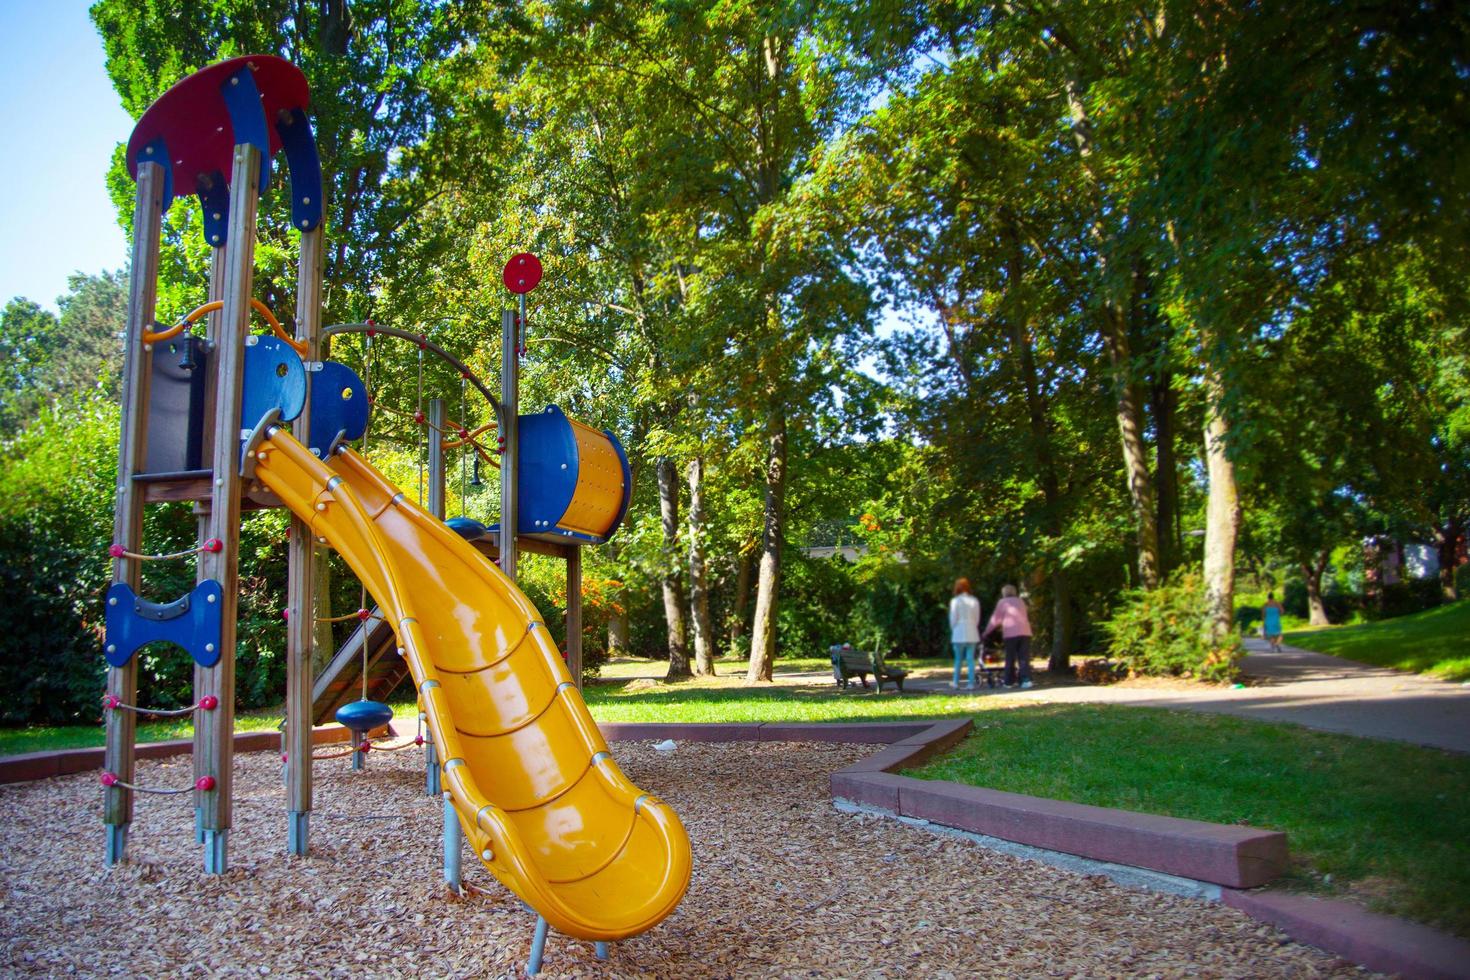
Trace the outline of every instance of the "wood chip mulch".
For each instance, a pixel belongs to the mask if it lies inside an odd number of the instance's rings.
[[[547,947],[543,976],[782,977],[1152,976],[1289,977],[1365,976],[1359,969],[1222,906],[1128,889],[873,816],[838,813],[827,794],[827,774],[874,750],[871,746],[778,743],[682,744],[666,755],[646,744],[618,743],[613,751],[635,782],[673,804],[691,832],[696,862],[690,892],[675,913],[648,934],[614,945],[608,962],[594,960],[592,946],[552,934]],[[129,845],[130,864],[106,870],[96,774],[0,787],[0,975],[206,977],[218,976],[491,977],[520,975],[529,949],[533,917],[466,854],[467,881],[486,890],[457,898],[441,887],[441,802],[423,795],[422,758],[416,751],[373,755],[366,772],[352,773],[343,760],[318,763],[310,858],[287,859],[280,766],[272,752],[238,756],[229,874],[204,876],[189,797],[141,797]],[[139,763],[144,784],[187,784],[191,764],[184,758]]]

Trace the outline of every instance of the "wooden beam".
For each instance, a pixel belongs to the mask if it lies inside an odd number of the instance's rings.
[[[314,597],[316,548],[310,525],[292,516],[288,546],[287,701],[283,750],[287,758],[286,787],[288,819],[287,850],[292,855],[304,855],[309,851],[308,815],[312,807],[311,717],[313,685],[312,646],[315,629],[316,602]],[[297,284],[296,337],[307,344],[305,358],[309,365],[321,359],[319,347],[323,250],[323,230],[321,224],[301,234]],[[316,372],[308,370],[307,404],[292,426],[297,439],[309,445],[311,382]]]
[[[131,551],[142,551],[143,497],[131,477],[146,463],[147,415],[151,380],[151,353],[142,338],[155,319],[165,171],[158,164],[145,162],[138,165],[135,202],[129,300],[124,353],[117,490],[114,515],[114,541]],[[127,710],[107,711],[105,768],[124,782],[133,782],[135,763],[135,715]],[[109,865],[124,861],[127,829],[133,814],[132,792],[114,785],[104,791],[104,818],[108,829],[106,861]],[[125,665],[108,669],[107,693],[124,703],[137,704],[137,655]],[[139,589],[141,578],[139,563],[123,557],[113,560],[112,580]]]
[[[214,399],[217,372],[206,369],[204,381],[201,459],[212,458],[215,438],[214,423]],[[209,536],[209,507],[198,502],[208,498],[210,475],[206,471],[200,485],[204,495],[197,498],[193,511],[196,516],[197,541],[200,546]],[[220,299],[223,288],[223,256],[221,247],[211,248],[211,258],[208,300],[212,302]],[[196,717],[193,735],[192,765],[195,784],[205,774],[206,758],[203,730]],[[206,316],[206,345],[212,350],[219,334],[220,310]],[[202,794],[195,792],[195,825],[197,843],[204,843]],[[206,685],[203,669],[196,661],[193,671],[193,683],[196,694]],[[154,498],[149,492],[157,488],[155,484],[143,483],[144,502],[153,502]],[[196,560],[196,585],[207,578],[202,562]],[[214,363],[211,358],[206,363],[212,368]]]
[[[567,598],[566,621],[567,663],[572,679],[578,690],[582,688],[582,669],[583,651],[582,556],[580,547],[568,547],[566,554],[566,590]]]
[[[216,349],[216,439],[210,461],[214,477],[210,507],[209,536],[222,542],[222,550],[201,555],[203,573],[222,585],[220,655],[218,663],[202,672],[202,692],[219,698],[217,709],[200,713],[207,775],[216,780],[213,789],[202,793],[202,824],[205,834],[205,866],[208,873],[223,873],[227,866],[227,840],[232,821],[234,689],[239,570],[240,473],[239,466],[244,347],[250,324],[254,250],[261,152],[249,144],[235,146],[230,185],[229,232],[224,251],[223,309]]]

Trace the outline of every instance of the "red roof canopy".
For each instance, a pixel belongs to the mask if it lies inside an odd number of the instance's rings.
[[[282,145],[274,123],[279,111],[308,107],[309,89],[303,72],[288,61],[273,55],[248,55],[213,64],[180,80],[150,106],[134,128],[127,147],[127,167],[136,180],[139,156],[152,141],[161,137],[169,151],[174,187],[183,194],[192,192],[200,176],[218,171],[229,177],[235,136],[221,88],[242,68],[251,67],[262,100],[272,156]]]

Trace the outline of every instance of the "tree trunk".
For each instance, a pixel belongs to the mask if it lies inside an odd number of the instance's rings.
[[[1330,624],[1322,597],[1322,581],[1325,570],[1330,558],[1330,551],[1324,551],[1317,556],[1315,562],[1300,562],[1300,568],[1303,573],[1307,594],[1310,626],[1326,626]]]
[[[691,676],[687,645],[687,631],[683,582],[678,554],[678,535],[679,481],[676,467],[672,459],[662,455],[657,461],[656,468],[663,536],[661,588],[666,621],[669,664],[666,679],[675,680]]]
[[[1045,508],[1042,523],[1047,536],[1059,546],[1063,535],[1061,512],[1064,505],[1050,437],[1049,402],[1042,390],[1037,370],[1032,333],[1019,317],[1007,315],[1006,320],[1011,350],[1018,362],[1027,408],[1030,439],[1035,471],[1039,475]],[[1073,645],[1070,589],[1065,570],[1058,555],[1047,555],[1047,563],[1054,597],[1052,642],[1048,670],[1062,672],[1070,670],[1070,653]],[[1010,282],[1020,282],[1024,274],[1025,259],[1018,226],[1013,217],[1007,215],[1007,233],[1011,254]]]
[[[703,544],[704,520],[703,489],[703,466],[701,457],[695,456],[688,465],[687,472],[690,499],[688,523],[689,543],[689,570],[690,602],[695,654],[695,673],[700,676],[714,676],[713,629],[710,616],[706,563]]]
[[[1456,567],[1459,556],[1459,544],[1466,531],[1465,522],[1459,518],[1453,518],[1436,528],[1435,534],[1439,564],[1439,579],[1443,599],[1447,602],[1457,601],[1458,595],[1455,580]]]
[[[1212,634],[1217,640],[1224,637],[1233,626],[1233,597],[1235,550],[1241,515],[1234,466],[1227,453],[1229,426],[1224,414],[1224,385],[1216,368],[1207,365],[1205,372],[1206,413],[1204,432],[1208,489],[1204,550],[1204,579],[1207,607]]]
[[[1178,507],[1178,479],[1175,443],[1175,420],[1178,396],[1172,387],[1172,373],[1165,369],[1160,369],[1151,388],[1151,409],[1156,435],[1156,452],[1155,479],[1160,578],[1165,578],[1177,566],[1181,549],[1177,531]]]
[[[765,479],[764,525],[749,665],[746,683],[771,682],[776,644],[776,624],[781,565],[781,553],[784,537],[784,502],[786,486],[786,419],[784,406],[773,407],[767,426],[767,450]]]
[[[1116,415],[1125,467],[1126,480],[1135,517],[1138,570],[1140,585],[1147,590],[1157,588],[1160,578],[1159,543],[1147,449],[1144,439],[1141,403],[1137,389],[1130,378],[1131,349],[1118,311],[1105,311],[1105,320],[1110,321],[1104,338],[1113,374],[1117,398]]]
[[[1117,400],[1116,413],[1122,447],[1126,479],[1137,527],[1138,572],[1142,587],[1150,590],[1157,587],[1159,580],[1158,537],[1147,451],[1143,435],[1141,400],[1132,379],[1132,364],[1125,310],[1116,299],[1103,296],[1102,337],[1107,350]],[[1100,284],[1108,281],[1111,249],[1106,228],[1101,182],[1093,159],[1092,124],[1082,97],[1082,86],[1078,77],[1071,77],[1064,86],[1072,120],[1072,132],[1084,173],[1093,192],[1095,215],[1088,233],[1096,249],[1095,263]]]
[[[618,657],[625,657],[629,655],[629,616],[625,609],[620,612],[616,612],[609,618],[607,626],[607,652],[609,658]]]
[[[747,634],[750,591],[754,563],[752,550],[747,549],[742,551],[736,556],[737,570],[735,590],[729,622],[729,647],[731,655],[738,654],[741,639]]]

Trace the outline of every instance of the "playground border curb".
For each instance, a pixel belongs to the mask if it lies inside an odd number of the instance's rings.
[[[101,769],[104,765],[105,747],[97,746],[0,757],[0,785],[43,779]],[[136,744],[135,756],[140,759],[154,759],[193,754],[192,738]],[[259,751],[280,750],[281,732],[274,730],[234,733],[234,751],[238,753]],[[318,745],[346,742],[351,738],[349,730],[336,725],[315,727],[312,733],[312,745]],[[378,737],[389,732],[387,726],[370,732],[370,737]]]
[[[1296,941],[1319,947],[1374,971],[1428,980],[1463,980],[1470,977],[1470,942],[1421,924],[1378,913],[1373,913],[1347,902],[1278,892],[1246,891],[1226,888],[1221,890],[1221,903],[1275,926]]]

